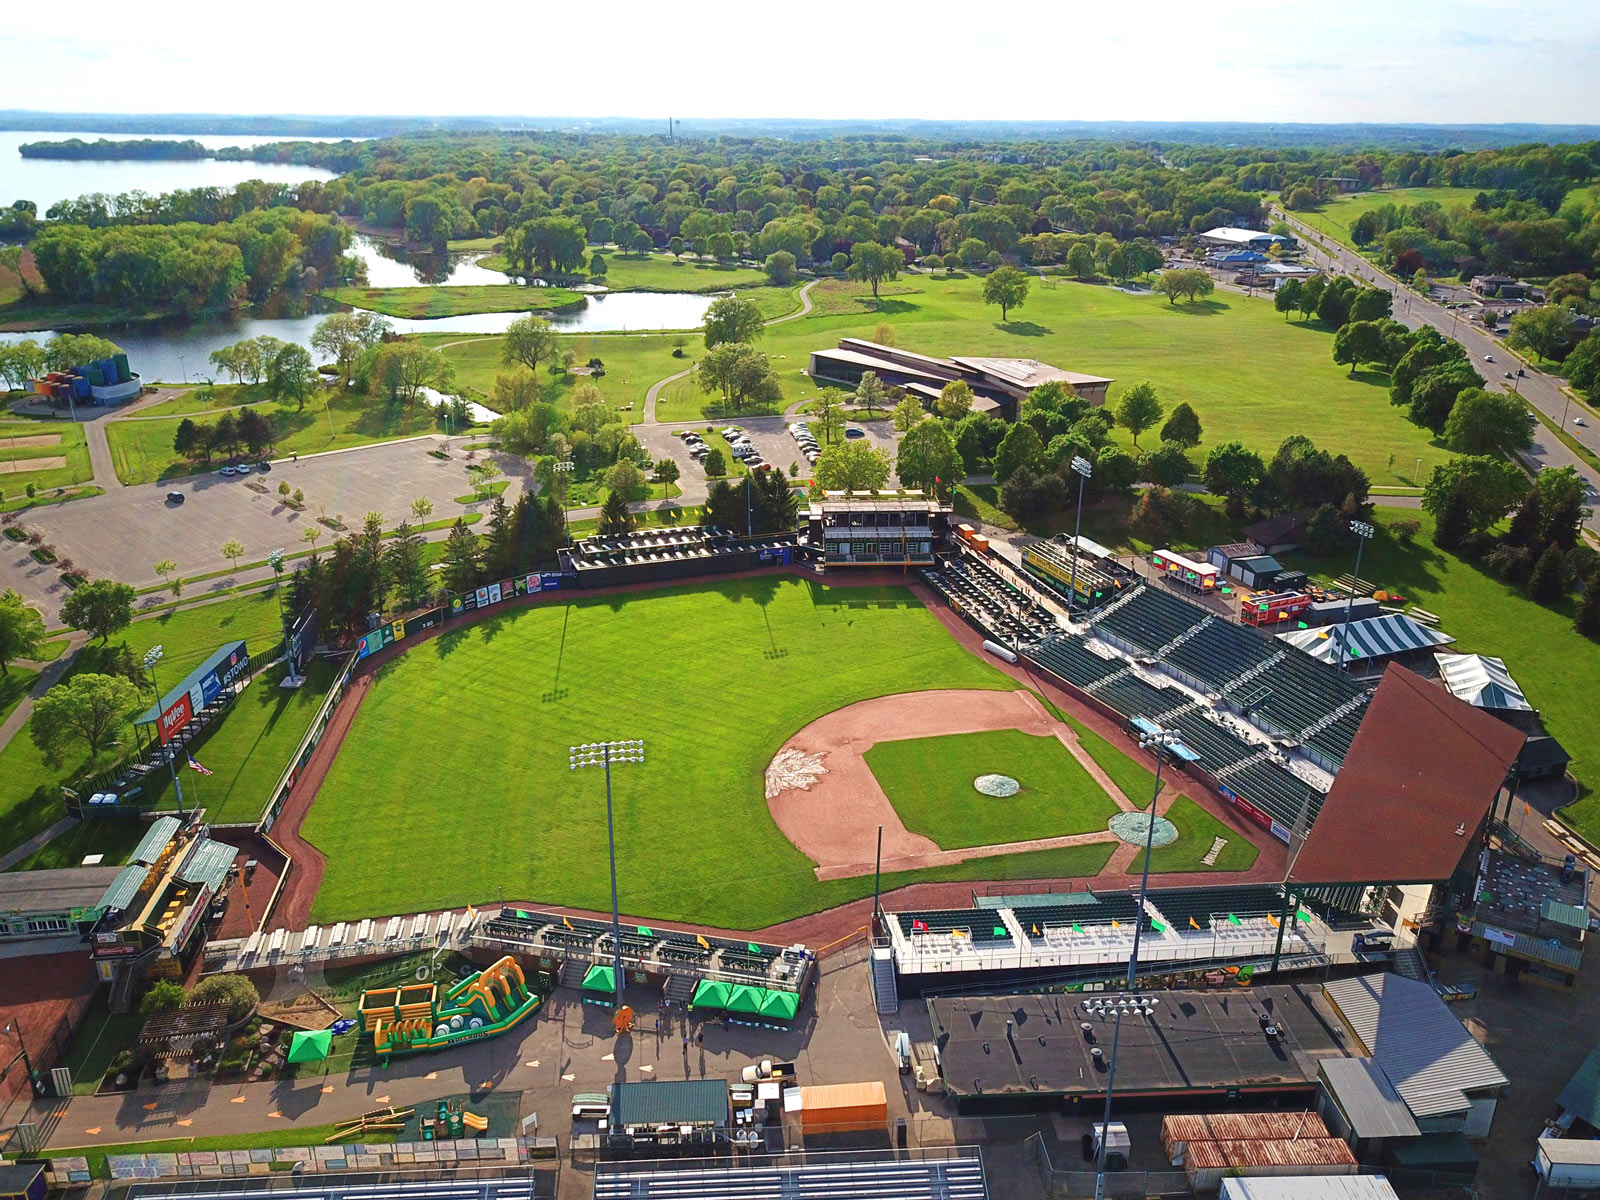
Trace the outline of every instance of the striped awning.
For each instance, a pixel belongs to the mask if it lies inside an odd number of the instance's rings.
[[[1282,640],[1324,662],[1337,664],[1341,659],[1341,646],[1347,646],[1342,655],[1346,663],[1369,659],[1379,659],[1407,652],[1427,650],[1453,643],[1455,638],[1422,624],[1403,614],[1386,614],[1381,616],[1328,626],[1289,631],[1276,636]]]
[[[1532,707],[1500,658],[1470,654],[1439,653],[1434,655],[1446,687],[1457,697],[1480,708],[1513,711],[1532,711]]]

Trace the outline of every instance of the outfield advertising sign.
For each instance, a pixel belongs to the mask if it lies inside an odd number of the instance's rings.
[[[760,564],[767,565],[771,564],[784,565],[791,565],[791,547],[785,545],[779,547],[765,548],[758,550],[757,559]]]
[[[406,621],[396,620],[380,626],[362,637],[358,644],[358,658],[364,658],[384,647],[402,639],[406,636]]]
[[[191,702],[191,693],[184,693],[176,701],[160,714],[158,726],[159,740],[163,745],[184,729],[193,717],[194,711]]]

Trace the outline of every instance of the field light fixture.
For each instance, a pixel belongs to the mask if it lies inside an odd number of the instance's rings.
[[[585,743],[569,746],[569,770],[575,771],[581,768],[604,767],[606,784],[607,822],[611,888],[614,986],[614,1003],[619,1012],[623,1006],[624,984],[615,848],[611,778],[612,763],[642,763],[644,759],[644,741],[637,739]]]
[[[152,686],[156,692],[156,698],[158,739],[160,736],[162,714],[160,710],[161,693],[155,677],[155,666],[164,656],[164,645],[158,644],[145,653],[142,660],[144,668],[149,674]],[[170,766],[177,799],[180,819],[185,818],[183,794],[176,759],[176,751],[165,747],[163,742],[163,748]]]
[[[1345,670],[1348,648],[1349,632],[1356,587],[1359,581],[1360,566],[1365,543],[1375,535],[1375,527],[1367,522],[1353,519],[1348,527],[1358,538],[1358,545],[1355,569],[1352,579],[1339,645],[1338,669]]]
[[[1075,582],[1077,558],[1081,552],[1080,531],[1083,494],[1085,481],[1092,476],[1092,464],[1081,455],[1074,455],[1071,461],[1072,470],[1079,475],[1079,483],[1072,556],[1069,574],[1068,612],[1070,617],[1070,605],[1076,597]]]

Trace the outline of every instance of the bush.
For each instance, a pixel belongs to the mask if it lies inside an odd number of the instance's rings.
[[[182,985],[170,980],[159,980],[153,983],[140,1002],[138,1013],[142,1022],[148,1022],[153,1016],[179,1008],[184,1004],[187,997]]]
[[[1406,519],[1392,522],[1389,527],[1391,532],[1399,542],[1405,545],[1411,545],[1416,535],[1420,532],[1421,522],[1415,519]]]
[[[192,1000],[198,1003],[211,1003],[226,1002],[228,1006],[228,1018],[230,1022],[239,1021],[258,1004],[260,997],[255,985],[244,975],[225,974],[207,977],[197,984],[191,995]]]
[[[1515,585],[1527,581],[1533,570],[1535,560],[1532,549],[1501,542],[1490,550],[1484,560],[1485,569],[1498,578]]]

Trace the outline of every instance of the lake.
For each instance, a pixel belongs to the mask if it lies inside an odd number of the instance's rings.
[[[152,194],[202,187],[231,187],[247,179],[289,183],[336,178],[334,172],[306,166],[206,159],[189,161],[85,160],[23,159],[17,151],[22,143],[36,141],[62,141],[75,137],[92,142],[102,137],[118,139],[187,140],[191,135],[153,134],[124,135],[89,132],[37,132],[0,130],[0,202],[8,206],[14,199],[34,200],[42,217],[53,203],[91,193],[115,194],[136,190]],[[230,146],[248,147],[276,141],[339,141],[335,138],[290,138],[259,136],[196,135],[192,139],[213,150]]]
[[[230,319],[146,322],[130,325],[93,327],[81,330],[113,340],[129,354],[131,368],[147,382],[192,382],[215,376],[219,382],[231,382],[208,363],[211,351],[246,338],[268,335],[309,347],[311,333],[322,316],[340,306],[314,300],[298,315],[245,315]],[[580,307],[549,316],[553,325],[563,333],[588,333],[692,329],[700,326],[715,294],[622,292],[588,297]],[[397,333],[499,334],[523,312],[464,315],[431,319],[387,318]],[[55,335],[52,329],[23,333],[0,333],[0,344],[30,337],[42,342]]]

